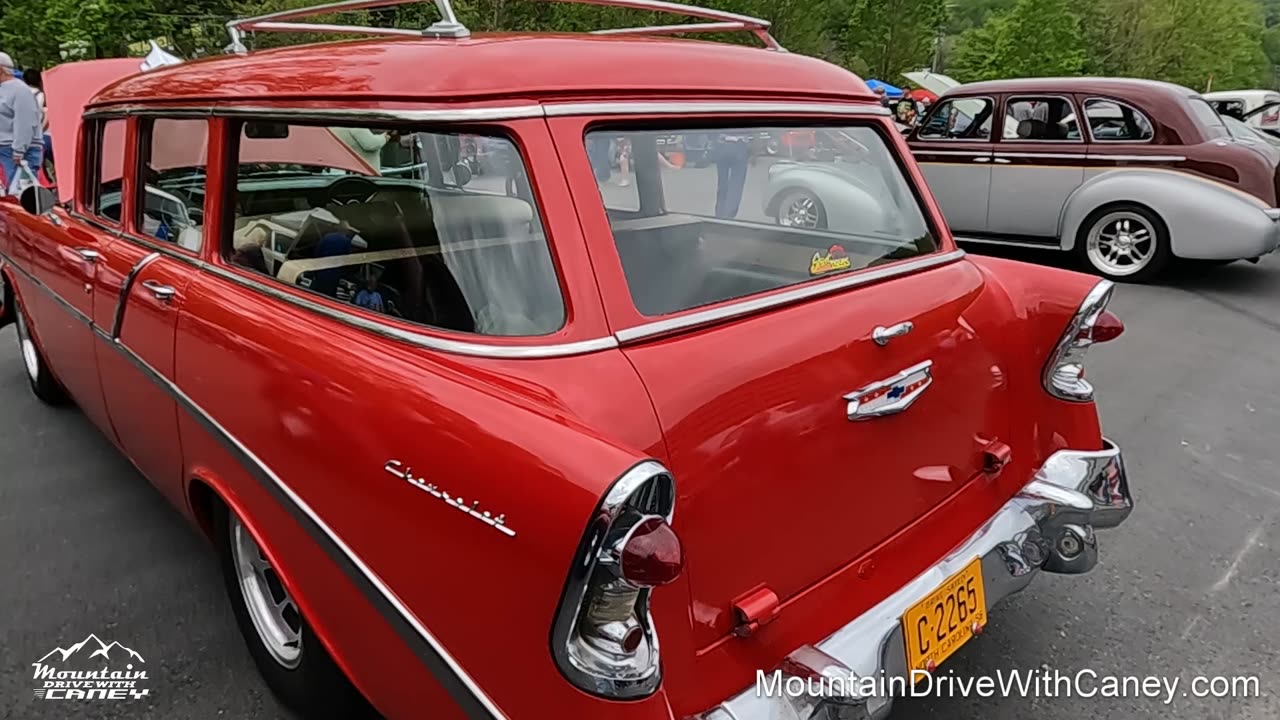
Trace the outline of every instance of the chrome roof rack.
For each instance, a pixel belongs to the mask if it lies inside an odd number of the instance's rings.
[[[431,0],[441,14],[441,20],[422,30],[351,25],[298,22],[307,18],[334,13],[416,4],[425,0],[342,0],[335,2],[233,20],[226,24],[231,41],[225,50],[241,54],[249,52],[243,41],[245,32],[283,32],[448,38],[462,39],[470,36],[471,31],[458,21],[449,0]],[[611,35],[642,35],[659,36],[698,33],[746,31],[754,34],[769,50],[786,51],[769,32],[770,21],[735,13],[662,0],[542,0],[547,1],[612,7],[666,13],[697,19],[695,23],[596,30],[592,34]]]

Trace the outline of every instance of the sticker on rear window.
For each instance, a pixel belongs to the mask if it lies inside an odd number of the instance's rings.
[[[835,244],[830,247],[824,256],[821,252],[816,252],[811,260],[810,275],[815,276],[851,268],[851,261],[842,245]]]

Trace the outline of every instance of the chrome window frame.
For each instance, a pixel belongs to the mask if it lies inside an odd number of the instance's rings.
[[[129,236],[130,241],[209,274],[359,330],[424,349],[465,356],[510,359],[542,359],[574,356],[604,351],[660,335],[753,314],[806,299],[909,274],[963,259],[964,250],[940,248],[940,253],[866,270],[803,286],[795,291],[733,303],[711,310],[618,330],[611,334],[570,342],[517,345],[468,341],[411,330],[344,312],[250,277],[250,271],[212,263],[151,239]],[[443,122],[467,122],[579,115],[621,116],[642,114],[682,116],[692,113],[766,115],[889,116],[889,109],[864,102],[797,103],[781,101],[695,102],[638,100],[631,102],[592,102],[536,104],[433,110],[386,110],[360,107],[316,109],[285,106],[154,105],[125,103],[88,109],[84,119],[126,118],[130,116],[195,117],[258,117],[265,113],[284,118],[312,118],[322,122],[339,119],[378,119],[393,122],[433,120]],[[82,222],[121,237],[123,232],[73,209],[69,214]]]
[[[1151,136],[1144,140],[1118,139],[1100,139],[1095,136],[1091,122],[1088,123],[1089,131],[1089,139],[1090,143],[1109,144],[1120,144],[1143,145],[1154,143],[1156,132],[1156,124],[1152,122],[1150,114],[1145,112],[1128,102],[1102,96],[1087,96],[1082,104],[1084,111],[1084,118],[1088,121],[1088,110],[1090,102],[1106,102],[1125,107],[1144,118],[1151,131]]]
[[[127,146],[128,134],[128,116],[121,113],[107,113],[93,118],[92,132],[84,135],[88,141],[78,154],[86,168],[91,168],[80,181],[78,186],[83,213],[72,203],[76,215],[87,220],[98,229],[119,236],[125,228],[123,179],[129,171]],[[125,122],[123,133],[124,141],[121,146],[121,167],[120,220],[114,221],[100,212],[99,204],[102,197],[102,187],[103,149],[107,126],[114,121]]]
[[[920,122],[911,139],[920,142],[938,142],[984,144],[994,144],[995,111],[998,106],[997,98],[993,95],[965,95],[963,96],[945,96],[940,98]],[[962,100],[985,100],[990,103],[993,109],[991,117],[993,135],[985,139],[973,138],[926,137],[921,134],[921,130],[925,127],[929,119],[939,112],[946,103]]]
[[[1059,93],[1029,93],[1016,95],[1009,94],[1004,97],[1003,107],[1004,111],[1001,115],[1001,129],[996,143],[1028,143],[1054,145],[1083,145],[1087,144],[1081,119],[1080,108],[1072,96]],[[1076,119],[1080,137],[1074,140],[1070,139],[1056,140],[1044,139],[1004,138],[1004,124],[1009,117],[1009,109],[1012,104],[1020,100],[1047,99],[1061,99],[1068,103]]]
[[[214,159],[208,155],[212,131],[208,121],[210,117],[187,114],[173,114],[158,113],[139,115],[141,121],[149,124],[144,134],[140,125],[135,144],[136,149],[133,166],[134,178],[139,179],[144,161],[150,159],[152,147],[150,142],[144,147],[141,141],[145,138],[151,141],[155,120],[167,120],[188,121],[197,120],[205,122],[206,128],[205,152],[206,156],[205,168],[206,176],[204,206],[200,208],[202,217],[206,217],[205,212],[208,208],[210,193],[208,182],[208,170],[210,161]],[[141,231],[140,214],[145,207],[144,195],[148,186],[144,183],[135,183],[134,204],[135,216],[130,224],[122,224],[120,236],[145,245],[156,244],[169,245],[178,253],[191,257],[198,258],[202,257],[208,239],[203,233],[204,223],[200,226],[202,234],[200,249],[193,251],[178,244],[176,238],[166,243],[155,238],[148,238]],[[136,231],[130,232],[131,224]]]

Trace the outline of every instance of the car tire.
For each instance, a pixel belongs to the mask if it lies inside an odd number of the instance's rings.
[[[1166,225],[1156,213],[1141,205],[1125,203],[1106,206],[1091,213],[1081,225],[1076,238],[1076,253],[1082,264],[1091,271],[1113,281],[1140,283],[1154,280],[1165,270],[1172,258],[1169,234]]]
[[[225,584],[239,628],[254,662],[267,685],[281,702],[303,718],[378,718],[377,714],[340,669],[304,618],[249,531],[231,510],[221,508],[215,515],[214,529],[219,549]]]
[[[64,406],[70,403],[70,396],[49,370],[37,338],[32,331],[27,314],[21,302],[14,296],[15,322],[20,354],[32,392],[42,402],[51,406]]]
[[[778,224],[787,227],[797,227],[805,229],[827,229],[827,216],[824,205],[818,197],[808,190],[796,188],[783,192],[777,203],[775,211],[775,219]]]

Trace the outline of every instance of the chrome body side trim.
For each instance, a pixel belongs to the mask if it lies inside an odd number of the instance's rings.
[[[957,235],[953,237],[957,242],[970,243],[978,243],[1003,246],[1033,248],[1037,249],[1054,250],[1060,249],[1060,243],[1056,242],[1041,243],[1025,241],[985,238],[986,237]]]
[[[952,157],[960,157],[983,158],[987,157],[991,155],[991,151],[973,151],[951,150],[917,149],[911,149],[912,155],[928,155]]]
[[[1004,504],[991,518],[942,559],[888,597],[816,645],[819,656],[834,662],[841,678],[907,677],[908,672],[901,618],[906,611],[975,559],[981,558],[988,611],[1005,598],[1024,589],[1040,571],[1068,574],[1088,572],[1097,562],[1095,529],[1113,528],[1125,520],[1134,506],[1121,451],[1114,443],[1104,440],[1102,451],[1063,450],[1053,454],[1017,495]],[[696,717],[700,720],[763,720],[789,716],[786,697],[762,697],[753,686]],[[881,720],[890,714],[894,701],[891,696],[852,698],[864,713],[848,715]],[[801,646],[788,659],[808,653],[814,646]],[[786,660],[778,667],[786,673]]]
[[[736,302],[722,307],[640,325],[614,332],[617,339],[623,344],[684,329],[746,315],[816,297],[921,271],[961,260],[966,255],[962,249],[898,262],[877,268],[865,270],[822,282],[804,285],[778,294]]]
[[[618,346],[618,340],[610,336],[570,343],[537,345],[491,345],[446,339],[407,330],[343,312],[305,298],[295,296],[267,283],[248,278],[232,271],[202,262],[201,268],[210,273],[325,317],[381,336],[429,349],[464,355],[512,359],[529,359],[563,357],[607,350]]]
[[[996,150],[994,154],[995,158],[1018,158],[1035,159],[1039,158],[1052,159],[1069,159],[1084,160],[1090,157],[1085,153],[1023,152],[1009,152]]]
[[[1135,162],[1170,163],[1186,162],[1186,157],[1181,155],[1133,155],[1099,154],[1089,154],[1089,158],[1093,160]]]
[[[546,115],[550,117],[585,115],[708,114],[745,114],[749,115],[802,114],[850,116],[888,116],[892,113],[886,108],[868,103],[774,102],[660,101],[623,101],[610,102],[551,103],[544,105]]]
[[[544,116],[543,105],[528,103],[490,107],[416,110],[349,107],[318,108],[254,106],[186,105],[165,106],[133,103],[124,105],[106,106],[89,110],[84,114],[85,118],[115,117],[131,115],[148,116],[212,116],[236,118],[280,118],[294,120],[336,121],[437,122],[475,122],[534,118]]]
[[[137,276],[145,267],[161,257],[160,252],[152,252],[141,259],[130,271],[122,284],[113,318],[110,338],[115,341],[120,337],[127,299],[132,286]]]
[[[91,328],[96,337],[127,360],[154,384],[173,398],[177,404],[208,432],[297,519],[359,586],[374,605],[410,645],[424,663],[470,717],[505,720],[506,716],[416,616],[385,583],[300,496],[259,458],[180,388],[119,340],[114,338],[37,278],[16,264],[10,265],[49,297],[69,311],[76,320]]]

